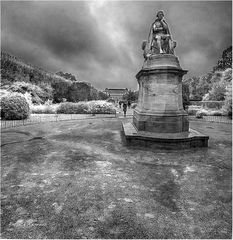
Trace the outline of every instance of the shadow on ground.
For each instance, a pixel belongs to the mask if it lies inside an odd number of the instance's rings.
[[[1,218],[3,238],[99,238],[141,238],[207,238],[212,239],[231,238],[231,125],[221,124],[192,122],[190,126],[210,136],[209,148],[203,149],[179,150],[164,150],[127,147],[122,139],[120,119],[87,120],[52,123],[21,127],[2,131],[2,164],[1,168],[2,188],[1,202],[2,206]]]

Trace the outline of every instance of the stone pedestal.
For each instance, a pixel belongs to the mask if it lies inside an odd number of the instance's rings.
[[[136,76],[139,86],[139,94],[138,105],[134,112],[133,118],[133,122],[136,128],[140,131],[145,131],[161,133],[174,133],[188,131],[189,129],[189,125],[187,117],[187,113],[183,110],[182,99],[182,76],[188,72],[181,69],[178,59],[174,55],[168,54],[159,54],[151,57],[145,62],[141,71]]]
[[[171,54],[157,54],[149,57],[144,63],[142,68],[136,76],[139,86],[139,92],[138,105],[133,114],[133,123],[129,123],[133,126],[123,123],[123,128],[127,142],[133,144],[138,143],[141,145],[153,145],[157,142],[159,146],[169,146],[176,147],[181,146],[182,148],[191,147],[199,147],[208,146],[208,137],[193,130],[189,129],[188,114],[183,110],[182,95],[182,76],[188,72],[181,68],[177,57]]]

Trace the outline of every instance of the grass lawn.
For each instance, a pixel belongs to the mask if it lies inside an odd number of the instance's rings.
[[[119,119],[88,119],[78,121],[54,122],[31,125],[2,130],[1,167],[1,226],[2,238],[54,238],[58,239],[79,238],[163,238],[207,238],[212,239],[231,238],[232,221],[231,206],[232,200],[231,196],[232,182],[231,159],[232,154],[231,125],[225,124],[202,122],[191,122],[191,127],[210,136],[209,148],[184,150],[166,150],[138,148],[125,146],[121,131],[121,124]]]

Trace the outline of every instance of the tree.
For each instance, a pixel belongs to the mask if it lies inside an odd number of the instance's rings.
[[[98,93],[98,99],[101,100],[105,100],[109,98],[109,95],[104,92],[100,91]]]
[[[56,73],[58,75],[65,78],[65,79],[73,81],[77,81],[76,77],[70,73],[65,73],[61,71],[60,71]]]
[[[217,66],[216,65],[213,69],[214,73],[216,71],[220,71],[224,70],[228,68],[232,68],[232,46],[229,47],[223,51],[222,56],[222,58],[218,61]]]
[[[185,110],[186,106],[190,105],[189,94],[190,96],[189,87],[187,83],[182,83],[182,93],[183,107]]]
[[[69,91],[70,87],[72,83],[71,81],[59,80],[61,81],[57,81],[52,84],[52,86],[54,90],[54,95],[53,93],[54,101],[55,103],[59,103],[63,101],[63,97],[64,98],[68,99],[67,98]]]
[[[201,96],[203,98],[205,94],[207,94],[211,88],[212,84],[211,85],[211,81],[213,74],[214,73],[208,73],[204,75],[203,75],[198,78],[198,81],[196,87],[196,95]]]
[[[128,100],[126,101],[134,102],[138,100],[138,91],[133,91],[129,90],[128,92],[123,95],[123,100]]]
[[[212,88],[209,93],[209,100],[216,101],[223,101],[225,99],[226,89],[226,83],[222,81],[220,82],[215,82],[212,87]]]
[[[227,90],[226,90],[228,85],[231,84],[232,80],[232,69],[227,69],[221,72],[216,72],[212,79],[212,86],[210,91],[209,92],[209,99],[215,101],[224,101],[225,99],[226,94]]]
[[[200,77],[193,76],[193,77],[186,79],[183,80],[183,84],[184,84],[188,85],[190,94],[190,96],[189,96],[191,100],[197,100],[195,101],[202,100],[202,97],[200,89],[200,85],[198,86],[200,79]]]

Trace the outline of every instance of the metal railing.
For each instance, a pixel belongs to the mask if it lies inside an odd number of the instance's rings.
[[[36,124],[46,122],[55,122],[59,121],[78,120],[86,119],[101,118],[113,118],[119,117],[115,110],[111,112],[105,113],[98,114],[100,113],[92,114],[31,114],[30,118],[29,119],[21,120],[0,120],[1,128],[2,129],[16,127],[20,126]],[[225,116],[205,116],[204,115],[202,119],[199,119],[194,116],[189,116],[189,120],[192,121],[199,121],[212,122],[221,123],[232,124],[232,120]]]
[[[79,120],[86,119],[91,118],[89,119],[98,118],[116,118],[117,116],[116,111],[112,111],[110,112],[101,113],[89,114],[31,114],[30,118],[23,120],[0,120],[1,128],[2,129],[16,127],[20,126],[36,124],[46,122],[69,121],[67,120]]]
[[[201,121],[210,122],[221,123],[232,124],[232,119],[231,119],[226,116],[203,116],[203,118],[197,118],[194,116],[189,116],[189,120],[194,121]]]

